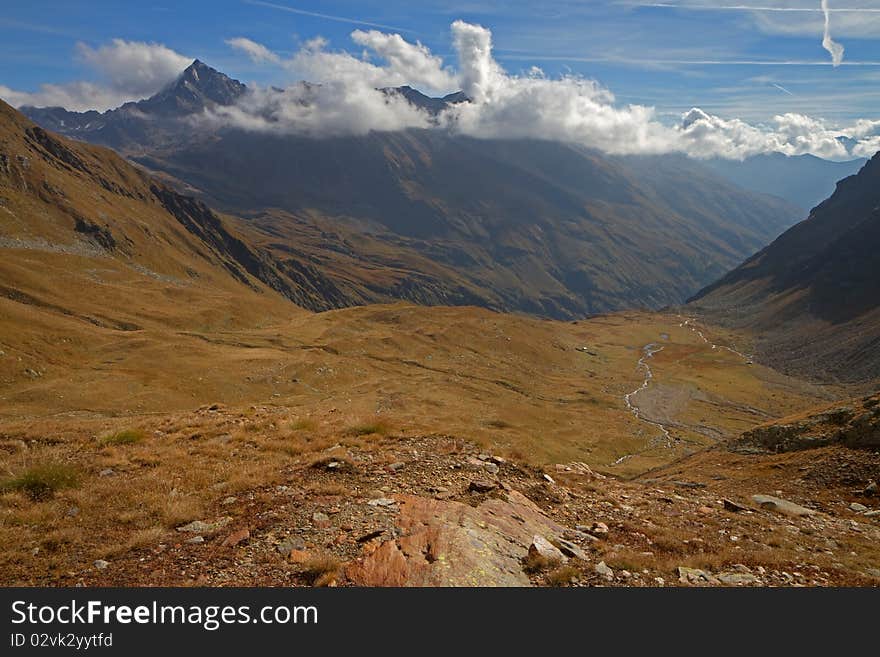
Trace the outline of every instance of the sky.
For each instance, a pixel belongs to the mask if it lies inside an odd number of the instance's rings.
[[[104,109],[152,94],[195,57],[265,93],[237,114],[214,117],[263,129],[253,115],[297,98],[270,94],[271,87],[287,88],[304,78],[323,83],[336,78],[358,84],[406,83],[437,95],[469,85],[488,89],[481,114],[454,118],[457,125],[480,136],[530,136],[525,124],[543,125],[538,135],[564,139],[569,129],[574,140],[609,150],[626,151],[625,140],[635,141],[637,150],[725,150],[737,157],[757,149],[808,152],[836,159],[880,149],[880,122],[876,126],[880,76],[880,0],[592,0],[497,1],[487,0],[357,1],[209,0],[132,2],[6,1],[0,19],[0,96],[14,104],[62,104],[73,109]],[[360,129],[386,129],[423,123],[400,108],[397,116],[374,125],[367,120]],[[836,134],[865,141],[859,153],[843,153],[828,139]],[[661,134],[655,123],[689,131],[686,148],[680,135]],[[278,124],[311,119],[279,111]],[[453,24],[479,26],[487,36],[455,28]],[[347,93],[352,104],[364,101],[364,89]],[[340,109],[335,115],[337,129],[352,115]],[[600,121],[570,115],[595,112]],[[616,145],[602,136],[609,128]]]

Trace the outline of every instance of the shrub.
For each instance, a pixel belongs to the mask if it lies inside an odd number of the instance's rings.
[[[127,430],[122,430],[104,437],[99,441],[103,445],[121,445],[134,444],[142,441],[145,437],[143,431],[137,430],[129,429]]]
[[[548,584],[552,586],[566,586],[570,584],[572,579],[578,577],[580,573],[575,567],[568,565],[557,568],[548,574],[547,579]]]
[[[333,582],[338,576],[341,568],[341,562],[333,556],[325,554],[315,556],[309,559],[304,565],[303,575],[309,584],[315,586],[326,586]]]
[[[541,572],[557,566],[559,566],[559,560],[546,557],[536,552],[531,552],[524,558],[523,568],[526,573],[533,574]]]
[[[59,490],[76,486],[79,479],[77,470],[72,466],[60,463],[47,463],[32,466],[18,475],[0,482],[0,490],[7,491],[13,490],[22,492],[33,500],[37,501],[50,498]]]
[[[383,420],[378,420],[378,421],[361,424],[349,428],[346,432],[347,435],[353,436],[380,435],[385,436],[390,432],[391,428],[389,424]]]

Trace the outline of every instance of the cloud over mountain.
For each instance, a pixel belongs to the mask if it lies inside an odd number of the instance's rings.
[[[450,25],[456,65],[448,63],[420,42],[375,29],[352,31],[350,37],[360,51],[333,48],[323,37],[309,40],[290,56],[284,56],[243,35],[225,40],[229,46],[255,62],[276,69],[277,74],[292,80],[286,87],[251,85],[235,105],[212,107],[194,120],[213,127],[234,126],[247,130],[321,137],[428,127],[478,138],[532,138],[576,143],[614,154],[685,153],[694,157],[739,159],[763,153],[808,154],[833,159],[872,155],[880,146],[880,121],[861,120],[851,125],[834,125],[817,118],[795,113],[780,114],[761,124],[711,114],[699,108],[690,109],[677,121],[662,119],[651,106],[618,103],[612,91],[597,81],[579,75],[547,76],[537,66],[519,74],[506,71],[494,56],[491,30],[459,20]],[[98,48],[77,44],[77,58],[94,72],[98,80],[44,86],[35,93],[21,92],[0,86],[0,95],[16,105],[59,105],[71,109],[103,109],[152,94],[179,75],[190,59],[163,45],[117,39]],[[391,93],[387,89],[406,85],[441,95],[461,89],[470,102],[447,103],[440,111],[411,104],[403,94]]]
[[[452,69],[420,43],[410,43],[398,34],[356,30],[351,34],[354,42],[365,49],[359,57],[346,51],[332,51],[322,38],[309,41],[289,59],[277,62],[289,71],[316,84],[297,83],[285,88],[255,88],[234,108],[217,108],[208,120],[234,124],[247,129],[314,135],[363,134],[372,130],[393,130],[417,127],[433,127],[479,138],[534,138],[578,143],[614,154],[634,154],[680,152],[693,156],[740,159],[761,153],[778,152],[793,156],[808,153],[837,160],[867,153],[880,142],[878,124],[864,121],[855,126],[835,127],[808,116],[791,113],[775,116],[769,124],[756,125],[737,119],[726,119],[695,108],[686,113],[678,124],[662,123],[651,106],[617,104],[613,93],[594,80],[574,75],[548,79],[536,66],[524,74],[508,74],[494,57],[491,30],[458,20],[451,27],[458,70]],[[380,89],[408,84],[441,93],[460,88],[472,102],[452,104],[435,117]]]
[[[43,84],[37,92],[21,92],[0,85],[0,95],[14,105],[61,106],[71,110],[81,110],[92,109],[103,110],[115,107],[126,101],[148,97],[176,78],[192,60],[161,44],[113,39],[110,43],[94,48],[82,42],[76,44],[76,58],[97,75],[99,81],[76,81],[64,84]]]

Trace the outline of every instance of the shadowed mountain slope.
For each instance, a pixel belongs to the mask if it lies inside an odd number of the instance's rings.
[[[760,332],[757,345],[760,354],[770,362],[790,370],[814,376],[828,372],[846,382],[880,378],[880,288],[877,284],[880,243],[880,156],[875,156],[857,174],[840,182],[832,196],[814,209],[809,218],[790,229],[770,245],[693,298],[691,305],[707,314],[711,319],[738,327],[747,327]]]

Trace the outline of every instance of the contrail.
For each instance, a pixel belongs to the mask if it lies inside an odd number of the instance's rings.
[[[390,30],[401,32],[407,32],[417,34],[414,30],[378,23],[371,22],[358,19],[327,14],[305,10],[293,7],[260,0],[241,0],[245,4],[274,9],[300,15],[332,21]]]
[[[834,13],[864,13],[868,14],[880,13],[880,8],[847,7],[843,8],[833,8],[787,7],[752,5],[683,4],[663,2],[644,2],[634,1],[618,3],[625,6],[683,10],[724,11],[744,11],[790,13],[817,13],[821,12]]]
[[[791,96],[795,96],[795,94],[781,85],[776,83],[771,83],[772,86],[785,93]]]
[[[832,58],[832,62],[835,67],[839,66],[843,60],[844,52],[844,47],[840,44],[836,42],[831,38],[830,29],[830,10],[828,4],[828,0],[821,0],[821,8],[824,14],[824,34],[822,44],[823,48],[828,51]]]

